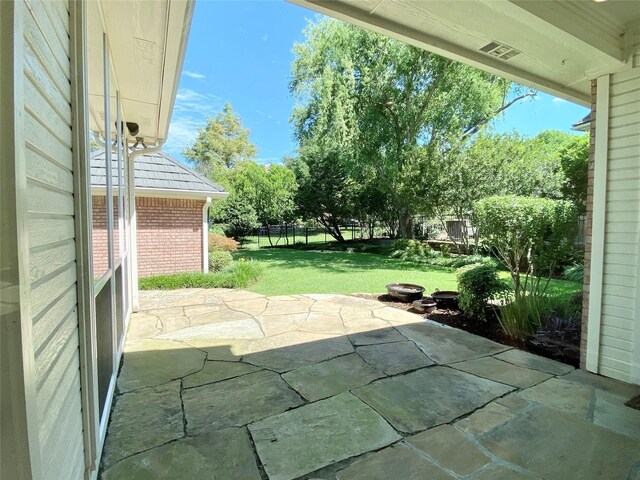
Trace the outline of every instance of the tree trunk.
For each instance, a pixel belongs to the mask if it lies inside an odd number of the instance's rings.
[[[399,217],[399,226],[398,235],[400,238],[413,239],[415,238],[413,227],[413,219],[407,207],[403,208]]]

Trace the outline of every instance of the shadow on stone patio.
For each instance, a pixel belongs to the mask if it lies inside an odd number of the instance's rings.
[[[143,310],[132,317],[126,337],[125,351],[100,471],[103,479],[162,478],[268,479],[415,479],[638,478],[640,470],[640,412],[624,406],[624,401],[640,392],[640,388],[599,377],[547,359],[516,350],[366,299],[334,295],[299,295],[269,298],[238,290],[186,290],[174,292],[143,292]]]

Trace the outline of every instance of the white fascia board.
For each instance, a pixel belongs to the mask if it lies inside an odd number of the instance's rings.
[[[175,190],[148,188],[135,188],[135,197],[171,198],[205,200],[209,198],[217,200],[226,198],[230,193],[226,192],[197,191],[185,190]],[[104,196],[106,193],[106,188],[102,186],[91,186],[92,196]]]

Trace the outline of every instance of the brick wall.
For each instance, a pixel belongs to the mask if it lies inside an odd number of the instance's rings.
[[[92,196],[92,215],[93,219],[92,234],[93,268],[94,277],[99,278],[105,273],[108,267],[108,246],[107,229],[106,225],[107,221],[107,211],[106,196]],[[117,219],[118,213],[118,206],[117,197],[114,197],[113,203],[114,215],[114,253],[117,257],[119,249],[119,242],[118,223]]]
[[[591,86],[591,98],[592,102],[591,107],[590,144],[587,194],[585,243],[584,262],[583,306],[582,311],[581,343],[580,362],[581,368],[586,368],[587,334],[588,330],[589,300],[590,277],[592,228],[593,198],[594,165],[595,157],[595,126],[596,104],[596,82],[594,79]]]
[[[138,197],[136,201],[137,221],[138,272],[140,277],[172,273],[202,271],[202,214],[203,200],[174,199],[162,198]],[[94,273],[103,272],[107,264],[106,197],[93,197],[93,245]],[[113,208],[117,213],[117,204]]]

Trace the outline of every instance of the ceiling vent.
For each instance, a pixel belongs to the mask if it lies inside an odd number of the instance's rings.
[[[483,47],[479,49],[479,50],[495,57],[499,58],[503,60],[508,60],[522,53],[522,52],[510,46],[496,41],[492,41]]]

